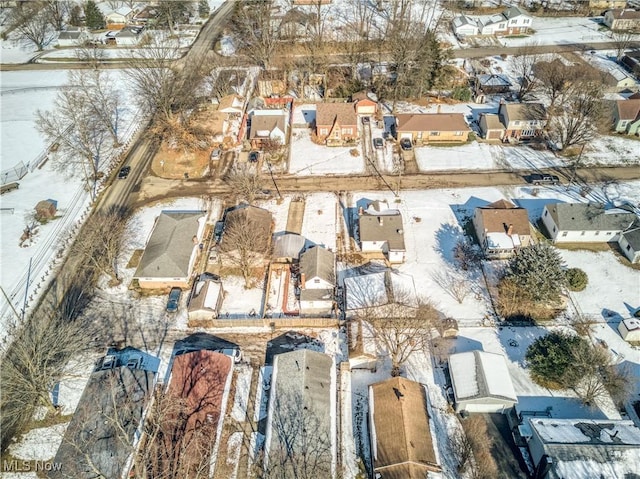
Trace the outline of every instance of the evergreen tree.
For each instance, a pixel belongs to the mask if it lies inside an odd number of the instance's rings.
[[[200,0],[198,6],[198,12],[200,17],[203,18],[208,18],[210,14],[210,8],[207,0]]]
[[[580,337],[559,332],[552,332],[535,340],[528,348],[525,357],[528,363],[533,381],[551,389],[571,388],[575,386],[575,381],[569,373],[572,369],[574,363],[573,358],[573,351],[579,348],[589,347],[588,343]]]
[[[105,18],[93,0],[88,0],[85,6],[85,18],[86,26],[90,29],[94,30],[98,30],[104,28],[106,24]]]
[[[504,278],[511,281],[521,290],[526,293],[530,300],[536,303],[551,303],[559,301],[562,290],[567,286],[567,279],[564,269],[562,260],[556,249],[546,243],[540,243],[530,247],[521,249],[515,257],[510,261]]]

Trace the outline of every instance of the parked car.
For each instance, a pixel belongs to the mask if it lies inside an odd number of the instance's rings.
[[[369,124],[370,122],[370,117],[368,116],[363,116],[361,121],[362,121],[363,124]]]
[[[128,176],[131,170],[131,167],[129,166],[125,166],[121,168],[118,174],[118,179],[126,179]]]
[[[257,151],[251,151],[249,154],[248,160],[253,163],[258,162],[259,156],[259,152]]]
[[[166,311],[170,313],[174,313],[178,310],[180,297],[182,292],[181,288],[175,287],[170,290],[166,307]]]
[[[210,155],[210,159],[213,161],[215,160],[219,160],[221,155],[221,150],[220,148],[217,148],[213,149]]]
[[[411,139],[407,138],[402,138],[400,141],[400,145],[402,150],[408,151],[412,149],[412,144]]]
[[[383,139],[379,137],[375,137],[377,138],[373,138],[372,142],[375,149],[382,149],[384,144]]]
[[[531,174],[528,178],[528,182],[533,184],[537,186],[546,184],[557,185],[560,183],[559,177],[555,175],[541,174]]]

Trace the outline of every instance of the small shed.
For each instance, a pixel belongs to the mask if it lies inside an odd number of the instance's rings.
[[[457,338],[459,330],[458,323],[454,318],[446,318],[441,321],[440,326],[440,333],[442,338]]]
[[[640,319],[632,318],[624,319],[620,322],[618,326],[618,330],[622,337],[625,341],[634,342],[640,342]]]
[[[224,297],[224,291],[220,279],[204,274],[194,283],[188,305],[188,318],[190,327],[197,327],[199,322],[212,320],[218,317]]]
[[[273,240],[273,253],[272,257],[275,262],[289,263],[299,259],[300,254],[304,247],[306,240],[303,236],[293,233],[286,233],[284,234],[275,234]]]
[[[622,232],[618,241],[619,246],[624,254],[631,263],[640,263],[640,227]]]
[[[48,220],[54,218],[56,214],[57,210],[57,201],[52,199],[45,200],[39,201],[35,207],[36,216],[39,221]]]
[[[454,354],[449,357],[449,368],[455,401],[455,412],[484,413],[504,413],[511,408],[518,402],[505,359],[503,355],[476,350],[462,353]]]
[[[356,112],[358,115],[371,116],[375,115],[377,113],[378,105],[377,103],[366,95],[360,95],[354,94],[353,97],[354,101],[356,101]]]

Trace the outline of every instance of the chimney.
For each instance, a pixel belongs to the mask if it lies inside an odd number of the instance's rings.
[[[383,223],[383,218],[380,216],[377,217],[380,227],[381,226],[383,226],[384,222]]]
[[[300,287],[301,289],[305,289],[306,283],[306,275],[305,273],[301,273],[300,276]]]
[[[363,215],[364,210],[362,206],[360,206],[358,210],[358,213],[360,216]]]
[[[436,113],[439,114],[441,113],[441,105],[439,104],[437,105],[437,109]]]
[[[507,230],[507,235],[510,236],[513,234],[513,224],[509,224]]]

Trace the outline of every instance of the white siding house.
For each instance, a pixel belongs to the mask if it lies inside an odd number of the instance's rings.
[[[635,228],[621,233],[618,243],[621,250],[624,254],[632,263],[636,263],[640,262],[640,228]]]
[[[470,36],[474,36],[480,34],[480,28],[479,21],[475,19],[469,17],[465,15],[461,15],[454,18],[452,22],[452,27],[455,34],[460,37]]]
[[[554,243],[566,242],[579,243],[588,243],[618,241],[622,232],[629,229],[637,219],[635,214],[616,209],[606,211],[603,205],[594,203],[551,203],[544,206],[542,217],[542,221]]]
[[[361,246],[363,252],[380,252],[392,263],[404,263],[406,251],[405,244],[402,215],[398,209],[389,209],[387,202],[373,201],[367,208],[360,211],[359,218],[359,230]]]
[[[306,316],[331,316],[334,305],[334,293],[336,277],[335,270],[335,257],[334,253],[320,246],[314,246],[303,253],[300,257],[300,314]]]
[[[636,342],[640,342],[640,319],[634,318],[629,318],[621,321],[618,326],[618,330],[622,337],[625,341]]]

